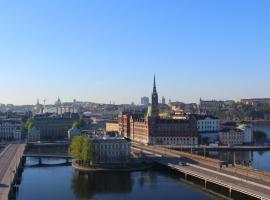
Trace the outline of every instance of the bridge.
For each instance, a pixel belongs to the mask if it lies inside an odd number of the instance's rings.
[[[34,147],[69,147],[71,143],[70,141],[67,141],[63,142],[39,142],[27,143],[27,147],[31,147],[29,148]]]
[[[22,169],[22,165],[23,159],[22,160],[23,153],[25,149],[25,144],[10,144],[1,152],[0,157],[0,200],[7,200],[10,198],[14,183],[15,183],[18,175]]]
[[[41,166],[43,167],[48,166],[46,167],[55,166],[64,166],[68,165],[72,163],[72,157],[70,155],[66,154],[53,154],[35,153],[26,153],[28,154],[23,154],[23,157],[26,158],[34,158],[38,159],[38,164],[31,165],[31,167],[37,167]],[[42,160],[45,158],[46,159],[62,159],[66,161],[64,163],[50,164],[44,164]]]
[[[42,154],[37,153],[35,154],[30,153],[28,154],[23,154],[23,157],[34,158],[45,158],[60,159],[71,159],[73,158],[69,155],[65,154],[44,154],[40,153]]]
[[[250,168],[245,168],[237,165],[235,166],[224,166],[227,164],[218,160],[181,152],[178,151],[157,146],[146,146],[133,143],[133,149],[139,151],[145,152],[147,154],[151,153],[156,156],[155,162],[164,168],[173,170],[180,174],[184,179],[195,182],[207,189],[217,192],[229,198],[235,198],[236,194],[242,196],[242,199],[249,199],[270,200],[270,173],[268,173]]]

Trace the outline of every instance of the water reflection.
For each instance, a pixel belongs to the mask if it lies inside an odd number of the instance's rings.
[[[72,181],[71,188],[76,197],[76,198],[83,199],[90,199],[95,195],[93,194],[102,193],[128,193],[132,191],[133,183],[133,181],[130,173],[124,173],[102,172],[95,172],[84,174],[86,173],[75,172],[72,178]]]
[[[62,159],[46,158],[41,158],[41,163],[44,165],[48,165],[49,167],[49,165],[53,166],[61,164],[65,164],[66,163],[66,159]],[[39,158],[35,158],[27,157],[26,160],[25,167],[36,167],[34,166],[38,167],[40,164],[40,160]]]
[[[209,155],[220,160],[225,161],[229,163],[234,163],[234,162],[238,164],[246,166],[250,166],[253,162],[254,160],[253,156],[253,152],[251,151],[227,151],[225,152],[218,152],[215,157],[212,152],[209,152]]]
[[[270,164],[269,166],[270,160],[270,151],[208,151],[206,154],[207,157],[218,159],[232,164],[235,161],[237,164],[245,166],[254,167],[261,170],[268,171],[270,172]],[[205,154],[201,151],[198,151],[197,154],[201,155]]]

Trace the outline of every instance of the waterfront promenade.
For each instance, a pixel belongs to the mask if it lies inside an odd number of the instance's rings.
[[[222,161],[217,160],[213,159],[181,152],[161,147],[153,146],[146,146],[138,144],[133,143],[133,149],[139,151],[156,156],[156,162],[165,167],[170,168],[179,172],[183,174],[186,179],[194,179],[203,184],[206,189],[215,188],[219,188],[219,191],[222,191],[225,196],[232,198],[235,193],[241,194],[255,199],[266,200],[270,200],[270,173],[264,172],[250,168],[246,169],[239,166],[230,166],[226,167]],[[182,166],[179,162],[186,163],[188,164],[186,166]]]
[[[0,200],[8,200],[10,191],[11,190],[14,179],[17,174],[18,167],[20,166],[22,157],[25,149],[25,144],[10,144],[1,152],[0,157]]]

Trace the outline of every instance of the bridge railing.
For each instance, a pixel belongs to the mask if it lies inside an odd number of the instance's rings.
[[[180,156],[186,157],[192,159],[196,161],[211,163],[215,165],[219,166],[223,163],[225,162],[215,159],[206,157],[193,154],[184,152],[180,152],[176,150],[166,148],[162,147],[159,146],[158,149],[160,149],[160,150],[165,152],[166,153],[172,153],[177,155]]]
[[[268,172],[267,172],[253,168],[251,168],[239,165],[235,165],[235,171],[236,169],[237,173],[241,173],[241,174],[250,176],[256,178],[260,178],[264,180],[264,179],[269,180],[270,183],[270,173]]]

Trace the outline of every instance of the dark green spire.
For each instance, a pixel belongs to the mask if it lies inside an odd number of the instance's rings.
[[[153,94],[156,94],[157,92],[156,87],[156,83],[155,74],[154,77],[154,83],[153,90]]]

